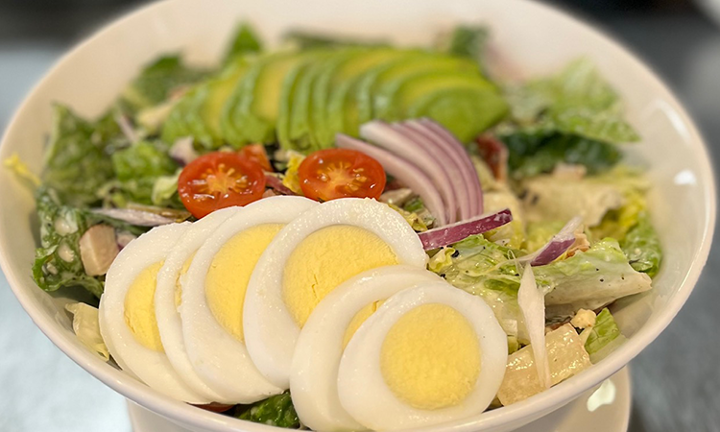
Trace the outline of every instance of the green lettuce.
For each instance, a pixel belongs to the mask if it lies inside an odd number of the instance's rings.
[[[120,133],[116,125],[105,116],[95,125],[75,115],[68,107],[61,105],[53,105],[53,129],[45,155],[42,182],[56,190],[61,200],[69,205],[80,207],[89,206],[99,201],[98,191],[102,185],[114,176],[113,166],[106,152],[112,138]]]
[[[448,54],[459,56],[468,57],[475,60],[482,65],[484,61],[486,44],[489,38],[489,32],[487,27],[480,25],[471,26],[469,25],[460,25],[453,29],[448,40],[445,50]]]
[[[165,101],[171,96],[172,92],[183,86],[187,86],[200,81],[208,75],[207,71],[188,67],[184,65],[179,55],[164,55],[145,67],[123,92],[122,101],[135,111],[158,105]]]
[[[647,213],[642,212],[638,218],[637,224],[628,231],[621,244],[623,250],[627,256],[631,265],[636,271],[645,273],[652,277],[656,275],[659,270],[662,259],[662,250],[657,233],[652,225]]]
[[[140,141],[112,154],[112,165],[116,174],[116,178],[105,186],[106,195],[111,197],[110,201],[117,206],[123,207],[130,202],[149,205],[158,203],[153,201],[153,197],[157,200],[162,198],[163,203],[172,204],[172,194],[166,190],[160,191],[160,187],[167,188],[169,182],[167,177],[174,176],[179,166],[168,154],[167,144],[159,141],[152,142],[146,141]],[[164,182],[159,186],[155,186],[158,181]]]
[[[99,298],[103,291],[104,281],[104,276],[94,277],[86,274],[81,258],[79,242],[82,236],[91,226],[102,223],[112,226],[117,230],[125,231],[135,235],[141,234],[145,229],[129,225],[121,221],[95,214],[83,209],[62,205],[57,193],[48,187],[42,186],[36,190],[36,200],[37,212],[40,222],[40,247],[36,249],[35,259],[32,269],[33,278],[39,287],[47,291],[55,291],[62,288],[71,287],[82,287]]]
[[[525,238],[524,249],[530,253],[538,250],[547,244],[551,239],[555,235],[565,226],[564,222],[555,220],[549,220],[551,221],[532,222],[527,225],[527,237]]]
[[[299,428],[300,424],[298,416],[294,408],[290,394],[286,392],[255,403],[251,405],[238,405],[234,410],[234,416],[241,419],[272,426],[287,428]]]
[[[235,58],[242,55],[261,52],[262,48],[262,44],[255,31],[248,23],[241,23],[237,28],[225,55],[224,65],[231,63]]]
[[[500,140],[506,144],[509,153],[508,164],[510,175],[516,179],[535,176],[540,174],[552,172],[557,164],[562,163],[585,166],[589,174],[595,174],[607,171],[620,161],[622,155],[617,147],[608,143],[574,134],[553,130],[539,130],[523,130],[499,136]]]
[[[583,136],[590,139],[612,143],[632,142],[639,140],[639,136],[624,119],[624,114],[620,99],[612,87],[604,80],[591,62],[585,59],[579,59],[571,63],[557,75],[547,78],[535,80],[525,84],[507,87],[506,96],[511,106],[511,113],[514,123],[521,127],[530,127]]]
[[[608,309],[605,308],[597,315],[595,324],[592,328],[585,330],[590,332],[585,343],[585,348],[589,355],[595,354],[619,336],[621,336],[621,333],[612,315]]]

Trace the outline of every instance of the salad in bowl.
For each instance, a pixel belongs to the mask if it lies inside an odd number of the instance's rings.
[[[444,27],[426,44],[397,44],[379,37],[369,39],[309,30],[285,32],[278,43],[266,44],[256,25],[238,21],[217,63],[199,66],[172,51],[147,61],[99,116],[82,116],[69,105],[55,100],[41,167],[16,153],[3,161],[35,199],[38,244],[25,269],[38,289],[69,299],[62,305],[72,317],[72,330],[87,352],[165,397],[224,416],[277,427],[333,431],[414,429],[469,421],[528,404],[564,382],[583,375],[632,342],[638,328],[621,323],[632,305],[653,295],[655,279],[666,272],[667,244],[657,222],[652,163],[632,151],[644,137],[626,114],[625,103],[591,58],[578,56],[545,73],[521,77],[493,44],[494,25],[467,24]]]

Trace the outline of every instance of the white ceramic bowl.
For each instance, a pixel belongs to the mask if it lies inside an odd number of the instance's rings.
[[[37,173],[41,168],[44,138],[50,130],[52,101],[67,103],[83,116],[98,116],[137,72],[139,68],[160,53],[182,51],[192,62],[211,63],[220,57],[233,27],[240,20],[250,20],[268,42],[276,42],[285,29],[300,27],[359,36],[385,36],[401,44],[429,44],[436,32],[458,22],[479,22],[491,25],[493,43],[504,59],[503,65],[527,75],[553,72],[578,55],[590,57],[623,96],[631,121],[643,136],[643,143],[627,148],[632,157],[647,161],[655,187],[650,197],[654,220],[661,235],[666,257],[651,293],[617,302],[615,313],[622,330],[631,339],[624,346],[590,369],[545,392],[520,403],[427,430],[478,431],[509,431],[555,410],[619,370],[651,342],[667,326],[690,294],[706,261],[712,239],[716,208],[713,176],[708,155],[698,131],[673,95],[647,67],[620,45],[578,20],[536,2],[513,0],[342,0],[267,0],[261,1],[239,0],[177,0],[153,4],[112,23],[67,54],[32,91],[13,118],[0,147],[0,160],[16,152]],[[33,282],[29,272],[36,240],[32,195],[5,170],[0,170],[0,262],[13,291],[34,321],[55,344],[83,368],[129,399],[187,428],[199,431],[265,431],[272,428],[204,411],[165,397],[95,357],[75,339],[68,314],[61,307],[67,299],[42,292]]]

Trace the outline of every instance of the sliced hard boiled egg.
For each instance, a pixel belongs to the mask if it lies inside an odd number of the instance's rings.
[[[482,299],[455,288],[445,282],[431,282],[407,289],[391,297],[361,325],[348,344],[340,362],[337,385],[341,403],[350,416],[368,429],[378,430],[411,429],[469,417],[483,412],[494,398],[502,381],[507,361],[507,344],[506,337],[491,309]]]
[[[190,226],[188,222],[157,227],[129,243],[117,256],[107,272],[104,292],[101,298],[99,310],[99,318],[101,333],[112,356],[121,368],[165,395],[191,403],[207,403],[212,401],[207,397],[192,390],[173,368],[165,353],[155,317],[154,298],[157,274],[168,254]]]
[[[259,258],[276,235],[285,225],[305,212],[317,206],[316,202],[302,197],[278,196],[264,199],[246,206],[234,216],[226,220],[205,242],[198,250],[181,282],[182,294],[180,311],[186,351],[194,370],[205,383],[225,401],[237,403],[250,403],[282,392],[283,388],[272,384],[260,373],[249,356],[245,344],[248,334],[247,328],[243,328],[243,317],[248,311],[243,307],[248,282]]]
[[[213,391],[196,373],[188,357],[185,346],[179,309],[182,305],[180,279],[184,278],[195,254],[202,245],[215,231],[222,223],[243,209],[240,207],[231,207],[218,210],[193,223],[168,255],[157,277],[157,284],[155,292],[155,312],[159,333],[167,356],[174,368],[184,380],[194,391],[212,401],[230,403],[234,401],[224,399],[221,395]]]
[[[365,429],[362,425],[356,422],[341,406],[338,394],[337,381],[339,364],[346,344],[365,319],[372,314],[379,304],[398,292],[421,283],[442,281],[437,275],[424,269],[403,265],[396,265],[373,269],[362,273],[341,284],[321,301],[307,320],[299,335],[293,359],[290,378],[290,390],[294,406],[303,424],[314,430],[332,431],[355,431]]]
[[[291,363],[299,332],[318,303],[337,286],[359,273],[382,266],[404,264],[424,269],[427,261],[427,256],[417,235],[400,214],[384,204],[371,199],[348,198],[328,201],[305,213],[280,231],[260,259],[251,277],[245,301],[244,326],[246,343],[251,357],[263,375],[277,387],[288,388]]]

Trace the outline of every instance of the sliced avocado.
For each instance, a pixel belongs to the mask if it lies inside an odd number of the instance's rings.
[[[357,94],[359,117],[359,124],[381,117],[375,108],[382,109],[387,98],[385,94],[394,92],[397,86],[409,77],[417,76],[419,74],[432,71],[443,72],[466,71],[470,72],[477,71],[477,65],[468,59],[430,53],[417,52],[417,54],[380,69],[368,73],[358,86]]]
[[[384,64],[392,60],[405,55],[405,53],[391,48],[378,48],[358,52],[336,69],[330,78],[329,83],[330,93],[326,101],[325,116],[320,133],[320,142],[323,147],[329,147],[334,143],[336,133],[345,131],[346,110],[351,112],[348,118],[353,119],[357,118],[357,109],[351,97],[354,93],[358,80],[364,73],[380,64]]]
[[[287,73],[300,58],[299,54],[295,52],[284,52],[272,54],[261,59],[248,69],[247,73],[237,86],[231,98],[233,107],[227,109],[235,128],[242,136],[244,143],[261,142],[267,143],[275,141],[275,132],[280,102],[280,95],[283,81]]]
[[[291,120],[292,107],[294,102],[294,96],[296,92],[300,78],[304,73],[306,69],[310,67],[310,63],[306,60],[295,65],[286,75],[281,86],[278,119],[276,124],[277,136],[280,146],[284,149],[295,149],[290,136]]]
[[[298,73],[290,99],[289,121],[287,126],[288,130],[287,137],[288,147],[301,152],[307,152],[317,148],[312,132],[312,119],[311,115],[313,107],[312,92],[316,80],[325,68],[327,62],[332,62],[334,57],[340,51],[332,50],[327,52],[320,52],[307,60],[307,64]]]
[[[245,73],[250,63],[245,58],[238,58],[229,65],[224,70],[219,77],[209,82],[207,90],[208,94],[202,109],[202,119],[206,127],[213,139],[213,148],[219,147],[223,142],[228,141],[225,136],[221,122],[223,109],[225,103],[230,96],[237,83]]]
[[[194,135],[187,121],[187,115],[194,107],[196,103],[196,92],[197,86],[182,96],[178,102],[174,105],[163,126],[161,136],[163,141],[171,143],[180,138]]]
[[[429,117],[446,127],[450,131],[462,142],[468,142],[475,138],[484,131],[498,122],[507,114],[508,110],[507,104],[499,92],[494,88],[485,88],[459,87],[453,89],[438,91],[427,95],[419,99],[407,109],[406,116],[410,118]]]
[[[185,113],[185,121],[190,131],[191,135],[195,141],[210,149],[214,148],[214,138],[204,122],[202,115],[204,107],[209,95],[208,87],[208,83],[203,83],[194,88],[190,95],[190,100]]]
[[[336,76],[342,74],[342,69],[355,58],[363,55],[369,51],[367,48],[344,48],[339,50],[327,60],[323,63],[323,67],[314,81],[312,90],[311,129],[311,142],[316,149],[329,147],[334,141],[332,138],[328,139],[329,132],[327,123],[328,115],[328,105],[330,96],[332,89],[336,84]]]

